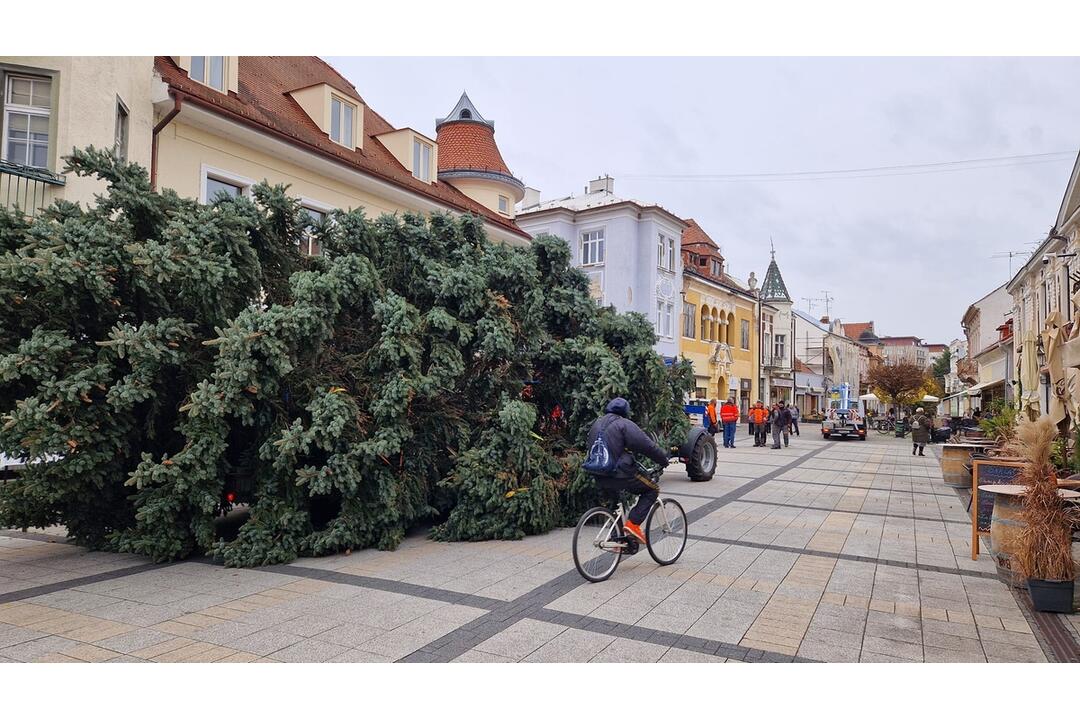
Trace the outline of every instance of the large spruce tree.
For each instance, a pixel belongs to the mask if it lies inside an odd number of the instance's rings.
[[[680,402],[693,383],[688,363],[666,367],[652,349],[655,333],[645,317],[596,307],[564,241],[546,235],[524,249],[488,242],[480,219],[443,214],[366,217],[362,211],[341,212],[315,227],[283,187],[255,186],[250,197],[219,198],[207,206],[150,188],[145,171],[92,148],[69,157],[69,172],[103,178],[109,190],[90,209],[60,202],[33,219],[0,210],[0,452],[29,460],[17,480],[0,487],[0,525],[28,528],[64,524],[75,541],[91,547],[137,552],[161,561],[211,551],[232,565],[257,565],[363,547],[394,548],[409,527],[431,522],[435,538],[450,540],[513,538],[548,531],[595,500],[593,487],[579,470],[580,447],[589,424],[612,395],[629,397],[637,421],[667,444],[682,441],[688,426]],[[251,515],[234,539],[219,539],[215,522],[234,484],[246,489]],[[324,254],[301,257],[296,240],[304,233],[316,235]]]

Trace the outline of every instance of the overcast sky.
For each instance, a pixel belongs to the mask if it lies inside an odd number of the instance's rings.
[[[1080,142],[1080,59],[925,59],[327,58],[390,123],[434,135],[434,120],[450,111],[464,89],[487,120],[495,120],[498,145],[511,170],[546,199],[581,193],[587,180],[605,172],[614,176],[616,195],[659,204],[681,217],[694,217],[721,246],[732,274],[745,281],[752,270],[762,279],[769,260],[770,236],[785,281],[799,309],[807,310],[806,298],[834,297],[830,315],[852,322],[874,320],[878,335],[916,335],[934,343],[962,335],[959,321],[968,305],[1008,279],[1010,259],[989,257],[1005,251],[1030,251],[1054,222]],[[655,176],[788,173],[934,163],[1065,151],[1073,155],[1029,159],[990,169],[922,168],[813,179],[679,179]],[[812,312],[825,313],[820,300]],[[1014,272],[1024,258],[1013,258]]]

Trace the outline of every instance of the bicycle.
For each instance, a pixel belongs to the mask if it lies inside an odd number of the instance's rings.
[[[890,418],[884,418],[876,421],[874,427],[879,433],[886,434],[896,431],[896,423],[894,419]]]
[[[622,523],[629,511],[628,503],[619,500],[614,511],[604,507],[595,507],[586,511],[578,521],[573,538],[573,558],[578,572],[589,582],[601,582],[612,577],[623,556],[636,554],[640,549],[638,541],[624,533]],[[678,560],[685,548],[688,530],[685,511],[677,501],[671,498],[658,498],[648,513],[644,526],[647,541],[646,547],[653,560],[662,566],[670,565]],[[638,469],[657,481],[662,473],[661,469],[649,470],[640,465]]]

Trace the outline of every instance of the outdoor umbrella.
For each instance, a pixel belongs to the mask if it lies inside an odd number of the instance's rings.
[[[1021,412],[1028,412],[1038,415],[1040,411],[1040,405],[1038,387],[1037,341],[1034,332],[1029,329],[1022,340],[1019,361],[1019,375],[1021,386]]]
[[[925,403],[928,402],[935,403],[940,402],[940,398],[929,394],[925,394],[921,401]]]
[[[872,393],[868,393],[859,396],[859,399],[864,401],[869,400],[876,400],[878,399],[876,395]]]

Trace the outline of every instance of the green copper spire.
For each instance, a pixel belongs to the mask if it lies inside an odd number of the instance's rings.
[[[777,301],[792,302],[791,298],[781,274],[775,259],[775,249],[771,249],[771,261],[769,265],[761,288],[760,297],[763,301]]]

